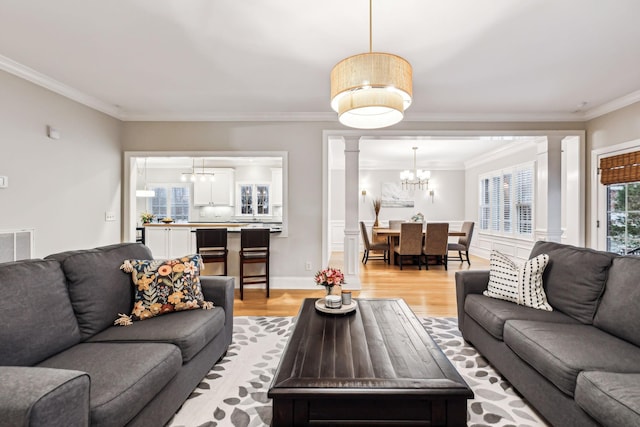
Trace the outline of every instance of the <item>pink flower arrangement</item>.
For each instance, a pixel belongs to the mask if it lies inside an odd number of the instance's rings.
[[[339,269],[329,267],[317,272],[315,275],[315,284],[327,287],[332,287],[336,285],[340,285],[344,284],[344,276],[340,269]]]

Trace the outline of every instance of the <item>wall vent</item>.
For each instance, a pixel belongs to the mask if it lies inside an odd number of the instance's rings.
[[[0,230],[0,262],[8,262],[33,258],[33,241],[34,229],[15,229],[13,230]]]

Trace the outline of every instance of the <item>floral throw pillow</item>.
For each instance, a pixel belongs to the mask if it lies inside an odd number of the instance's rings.
[[[213,303],[205,301],[202,293],[199,275],[203,264],[201,256],[196,254],[176,259],[162,260],[125,260],[120,269],[131,275],[135,292],[133,309],[131,315],[122,314],[114,323],[118,325],[130,325],[133,320],[141,320],[176,311],[213,308]]]
[[[542,275],[549,261],[549,255],[541,254],[529,260],[522,266],[517,266],[510,258],[494,249],[490,255],[490,270],[488,288],[482,293],[486,296],[504,300],[537,309],[552,311],[552,307],[548,303],[543,287]]]

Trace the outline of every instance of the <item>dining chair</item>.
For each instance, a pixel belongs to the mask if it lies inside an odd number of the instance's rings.
[[[221,275],[228,276],[228,267],[227,228],[198,228],[196,231],[196,250],[198,254],[200,254],[204,263],[223,263],[223,274]]]
[[[401,270],[402,270],[405,257],[417,258],[418,267],[421,271],[422,246],[423,232],[421,223],[415,223],[403,222],[400,227],[399,244],[395,249],[396,259],[397,259]]]
[[[360,221],[360,226],[364,247],[364,252],[362,260],[365,266],[370,257],[373,259],[381,259],[387,262],[389,258],[389,244],[387,243],[372,242],[370,241],[366,226],[364,222]],[[370,254],[371,251],[382,251],[382,258],[379,256],[372,256]]]
[[[270,246],[270,228],[242,228],[241,230],[239,255],[240,259],[240,299],[243,300],[244,285],[261,284],[266,284],[266,297],[269,298],[269,268]],[[264,264],[264,274],[245,274],[245,264]]]
[[[435,256],[438,264],[444,264],[445,270],[447,270],[448,244],[448,237],[449,223],[427,223],[424,244],[422,250],[425,260],[426,269],[429,270],[429,257]]]
[[[474,229],[474,222],[470,221],[464,221],[460,230],[466,234],[464,236],[460,236],[457,243],[448,243],[448,251],[458,251],[458,257],[449,257],[448,260],[459,260],[462,262],[466,261],[470,266],[470,261],[468,253]],[[466,259],[464,259],[462,253],[464,251]]]

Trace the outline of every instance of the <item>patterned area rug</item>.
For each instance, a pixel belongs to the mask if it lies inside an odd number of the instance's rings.
[[[169,427],[260,426],[270,426],[272,409],[267,392],[296,318],[288,317],[235,317],[233,341],[224,359],[213,368],[169,423]],[[422,323],[473,390],[476,397],[468,402],[468,426],[546,426],[545,422],[533,411],[523,399],[488,363],[473,347],[465,344],[457,327],[457,319],[445,318],[423,318]]]

